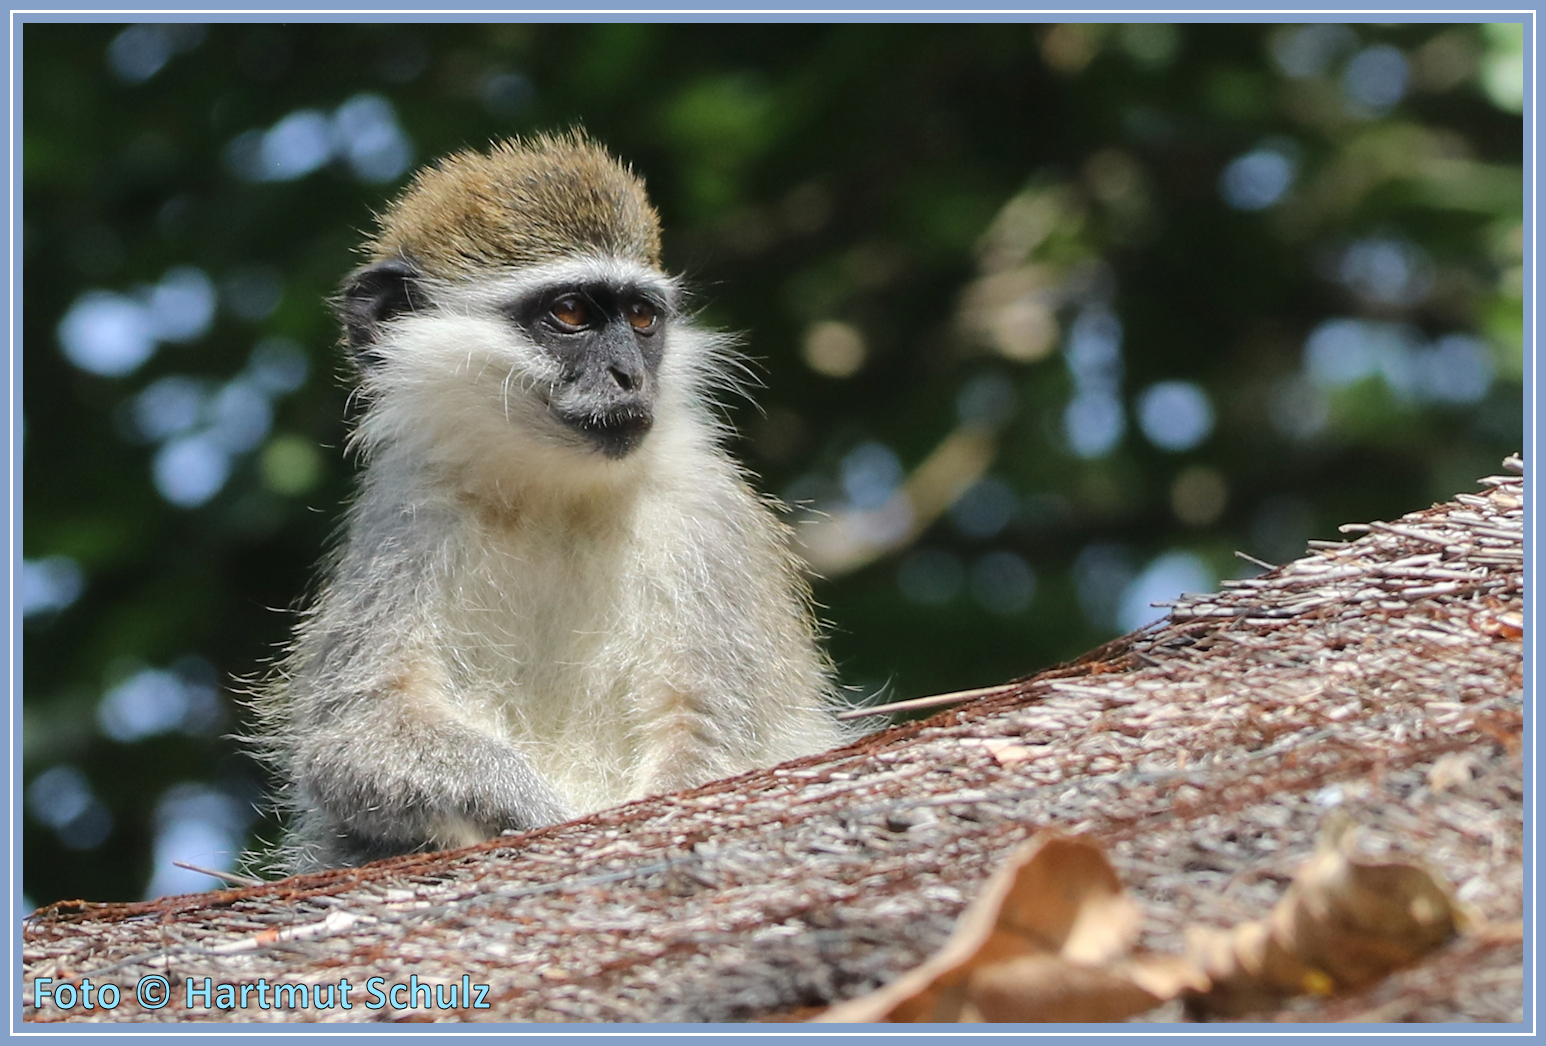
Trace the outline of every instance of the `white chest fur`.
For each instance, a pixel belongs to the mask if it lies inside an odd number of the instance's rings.
[[[451,553],[438,595],[443,607],[437,650],[449,673],[463,715],[487,731],[514,743],[578,810],[592,810],[636,795],[639,753],[633,720],[646,683],[626,629],[631,539],[619,519],[598,520],[581,512],[562,522],[516,518],[479,521]]]

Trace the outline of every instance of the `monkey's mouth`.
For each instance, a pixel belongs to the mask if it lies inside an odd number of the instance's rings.
[[[568,427],[582,436],[591,447],[611,459],[623,458],[639,446],[652,426],[653,418],[649,410],[639,405],[625,405],[610,410],[577,412],[555,411],[556,416]]]

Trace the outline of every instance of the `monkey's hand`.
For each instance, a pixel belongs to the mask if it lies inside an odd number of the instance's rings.
[[[348,713],[315,731],[297,750],[296,781],[299,803],[321,830],[313,833],[324,852],[318,856],[328,864],[356,864],[394,854],[472,844],[510,829],[522,830],[563,821],[572,816],[570,808],[516,747],[475,727],[421,707],[405,708],[390,697],[375,695],[352,703]]]

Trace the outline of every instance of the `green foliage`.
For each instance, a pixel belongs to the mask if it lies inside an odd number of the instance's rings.
[[[31,899],[123,899],[200,882],[166,878],[171,857],[227,867],[263,789],[260,772],[223,735],[241,729],[233,681],[260,675],[285,636],[350,492],[346,388],[325,303],[377,211],[418,163],[502,136],[583,125],[643,174],[665,221],[667,267],[687,274],[705,321],[741,332],[764,387],[726,407],[739,432],[736,449],[767,490],[794,503],[843,679],[863,698],[902,697],[988,684],[1071,657],[1113,635],[1143,610],[1139,577],[1204,586],[1253,569],[1232,551],[1281,562],[1344,521],[1391,517],[1462,489],[1523,443],[1522,37],[1517,26],[1029,25],[87,25],[28,23],[22,28],[24,509],[25,887]],[[115,323],[162,323],[92,371],[64,354],[88,302]]]

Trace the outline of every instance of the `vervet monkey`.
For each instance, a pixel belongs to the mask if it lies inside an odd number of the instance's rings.
[[[335,303],[358,373],[359,416],[351,440],[365,462],[344,537],[276,675],[255,701],[261,742],[279,770],[290,824],[280,863],[288,871],[354,864],[405,852],[462,845],[819,751],[839,742],[829,664],[819,649],[806,581],[782,524],[725,450],[711,396],[728,382],[729,343],[682,316],[678,282],[661,271],[659,219],[633,173],[577,132],[456,154],[423,171],[380,218],[366,264],[348,277]]]

